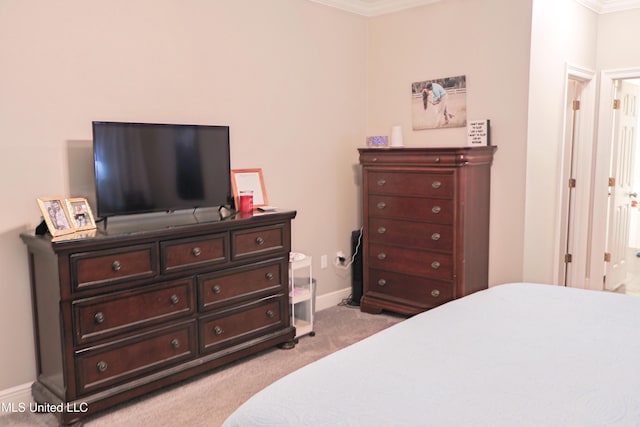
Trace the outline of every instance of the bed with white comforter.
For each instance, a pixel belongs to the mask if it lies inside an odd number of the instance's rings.
[[[277,381],[248,400],[226,420],[224,427],[307,426],[447,426],[640,426],[640,297],[538,284],[518,283],[497,286],[454,301],[411,318],[311,364]]]

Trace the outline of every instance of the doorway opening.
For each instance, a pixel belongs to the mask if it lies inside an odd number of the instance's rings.
[[[604,290],[640,295],[640,208],[638,204],[638,189],[640,185],[640,150],[638,150],[638,131],[639,127],[638,102],[640,98],[640,88],[639,79],[613,79],[613,114],[611,138],[611,153],[608,198]]]
[[[640,296],[640,257],[637,256],[640,251],[640,213],[638,205],[638,190],[640,183],[640,155],[638,148],[638,132],[640,125],[638,110],[640,99],[640,68],[627,70],[604,71],[601,76],[597,144],[594,160],[594,178],[592,236],[592,245],[590,253],[590,265],[593,271],[594,280],[600,275],[602,282],[601,289]]]

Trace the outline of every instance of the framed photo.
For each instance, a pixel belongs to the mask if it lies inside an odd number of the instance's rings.
[[[64,198],[52,197],[48,197],[46,198],[38,198],[37,201],[43,216],[45,222],[52,237],[73,233],[75,228],[68,213]]]
[[[467,123],[467,108],[466,104],[467,92],[466,75],[454,76],[414,82],[411,86],[411,102],[413,130],[460,127],[465,127]]]
[[[255,169],[237,169],[231,170],[231,176],[232,188],[237,208],[239,205],[239,197],[240,191],[253,191],[253,207],[267,206],[269,205],[264,182],[262,170],[260,167]]]
[[[92,213],[90,206],[86,198],[70,198],[66,199],[66,203],[71,222],[76,231],[96,229],[96,225]]]

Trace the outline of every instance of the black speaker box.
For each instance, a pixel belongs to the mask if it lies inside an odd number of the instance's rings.
[[[362,241],[362,230],[356,230],[352,232],[351,236],[352,266],[352,295],[349,304],[359,306],[363,291],[363,274],[362,251],[363,242]]]

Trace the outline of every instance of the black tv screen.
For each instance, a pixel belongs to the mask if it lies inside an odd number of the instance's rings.
[[[208,125],[153,124],[93,121],[93,147],[96,184],[97,213],[98,217],[223,206],[231,202],[229,127]]]

